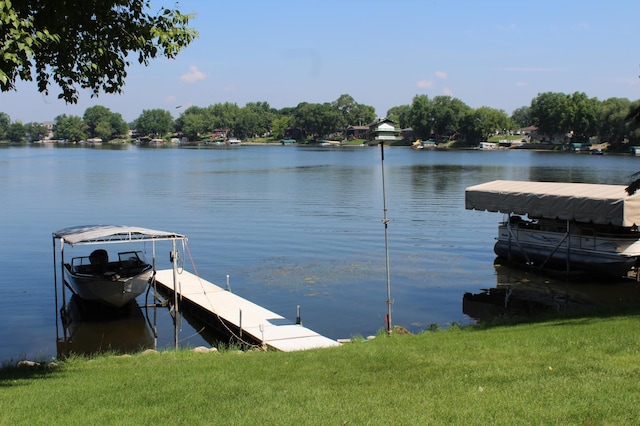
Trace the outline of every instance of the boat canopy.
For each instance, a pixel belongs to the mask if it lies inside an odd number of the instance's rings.
[[[186,236],[179,234],[136,227],[113,225],[86,225],[66,228],[53,233],[53,239],[60,239],[65,243],[72,245],[83,245],[96,244],[152,241],[181,239],[186,240]]]
[[[525,215],[530,217],[568,220],[580,222],[629,227],[640,224],[640,195],[628,196],[623,185],[515,181],[505,180],[497,180],[466,188],[465,194],[465,209],[484,210],[503,213]]]

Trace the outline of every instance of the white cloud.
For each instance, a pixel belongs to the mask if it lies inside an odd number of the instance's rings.
[[[589,22],[583,21],[572,25],[571,28],[575,30],[583,31],[587,31],[591,30],[591,26]]]
[[[453,92],[447,87],[444,87],[442,91],[443,95],[448,96],[453,96]]]
[[[416,84],[417,87],[421,88],[428,89],[433,87],[433,82],[428,80],[421,80],[416,83]]]
[[[236,89],[235,85],[231,84],[223,87],[223,91],[226,92],[235,92],[236,90]]]
[[[175,95],[171,95],[166,97],[165,96],[164,103],[168,104],[171,104],[175,102],[176,101],[176,97]]]
[[[194,83],[200,80],[204,80],[206,78],[206,74],[202,72],[195,66],[191,66],[188,70],[190,71],[184,74],[179,78],[184,82],[189,83]]]
[[[516,86],[519,87],[525,87],[529,85],[529,82],[528,82],[518,81],[520,82],[516,82]]]
[[[448,76],[446,72],[442,71],[436,71],[435,74],[435,76],[441,79],[446,79]]]

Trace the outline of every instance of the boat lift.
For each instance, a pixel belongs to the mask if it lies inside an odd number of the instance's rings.
[[[65,259],[65,246],[105,245],[122,243],[143,243],[152,242],[152,264],[153,270],[146,296],[148,301],[149,290],[153,289],[153,304],[146,303],[145,308],[170,305],[170,313],[174,321],[174,342],[176,349],[178,345],[179,303],[179,283],[177,279],[179,254],[176,242],[180,241],[186,246],[187,237],[180,234],[143,228],[113,225],[89,225],[66,228],[52,233],[53,244],[54,278],[56,319],[56,340],[60,342],[60,337],[58,316],[64,322],[67,309],[67,299],[66,288],[75,293],[64,277]],[[155,244],[160,241],[172,241],[170,256],[172,265],[175,288],[173,302],[166,300],[162,302],[156,287],[156,248]],[[146,318],[153,331],[154,339],[154,347],[157,343],[157,337],[156,314],[154,309],[154,319],[152,324],[147,313]],[[65,342],[68,338],[67,330],[63,323],[63,338]],[[57,273],[59,266],[62,283],[60,287]],[[59,251],[60,261],[58,266],[57,255]],[[60,297],[62,302],[60,307]]]
[[[508,256],[507,258],[509,262],[513,262],[513,255],[511,250],[512,244],[512,240],[519,249],[524,258],[527,265],[542,271],[548,262],[552,258],[565,241],[567,240],[565,269],[565,273],[569,275],[571,268],[570,264],[571,254],[570,224],[569,220],[566,221],[566,231],[558,243],[553,248],[548,255],[539,266],[535,266],[534,262],[530,258],[525,248],[521,245],[517,235],[516,236],[513,230],[511,218],[514,217],[509,214],[506,223],[507,229],[509,233],[508,248]]]
[[[534,256],[540,270],[553,261],[566,263],[563,270],[567,274],[586,265],[589,270],[593,260],[605,271],[615,274],[627,273],[632,269],[638,270],[640,263],[640,234],[636,231],[640,223],[640,194],[629,195],[624,185],[496,180],[465,188],[465,209],[498,212],[508,215],[503,226],[509,234],[500,236],[495,248],[501,245],[500,252],[507,251],[509,261],[517,254],[522,256],[526,264],[533,265]],[[559,226],[566,222],[565,228],[549,232],[555,234],[544,250],[525,249],[526,242],[519,240],[512,221],[516,214],[546,221],[557,221]],[[575,232],[583,224],[608,231],[612,236],[602,238],[609,247],[619,244],[624,249],[598,249],[597,242],[601,234],[588,235]],[[566,250],[564,260],[558,255],[558,250]]]

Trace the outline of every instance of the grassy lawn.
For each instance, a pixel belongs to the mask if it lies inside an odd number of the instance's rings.
[[[523,137],[522,135],[509,135],[499,134],[501,135],[496,135],[489,137],[487,141],[490,142],[495,142],[495,143],[506,140],[511,141],[520,141],[524,138]]]
[[[356,341],[337,348],[292,353],[231,351],[203,354],[185,351],[135,355],[131,357],[105,356],[92,359],[73,359],[51,368],[26,368],[6,367],[0,370],[0,424],[148,424],[161,423],[184,424],[315,424],[319,425],[402,424],[527,425],[556,424],[640,424],[640,351],[639,314],[623,316],[559,319],[530,324],[481,328],[467,328],[408,335],[381,336],[371,341]]]

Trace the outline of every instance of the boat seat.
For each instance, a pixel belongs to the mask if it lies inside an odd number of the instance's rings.
[[[104,273],[108,266],[108,254],[106,250],[102,249],[97,249],[92,252],[89,257],[91,265],[95,272]]]

